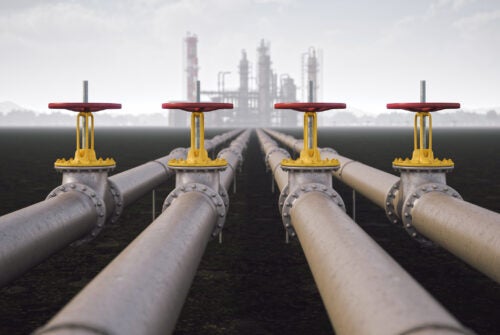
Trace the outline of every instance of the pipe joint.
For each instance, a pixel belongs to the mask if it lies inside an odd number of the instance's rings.
[[[320,193],[329,199],[345,211],[345,205],[340,195],[332,188],[321,183],[307,183],[295,188],[294,191],[288,194],[288,185],[283,190],[280,196],[280,205],[282,217],[282,221],[285,228],[290,236],[295,237],[296,233],[293,227],[291,219],[291,211],[296,201],[303,195],[312,192]]]
[[[412,224],[412,210],[418,200],[423,194],[431,192],[440,192],[455,198],[462,199],[458,192],[446,184],[446,173],[449,171],[445,169],[427,168],[414,169],[404,168],[399,168],[401,175],[400,180],[392,186],[387,195],[385,206],[386,213],[390,221],[397,224],[401,224],[411,237],[424,244],[432,244],[432,242],[419,233]]]
[[[338,152],[332,148],[328,147],[324,147],[326,148],[319,148],[320,154],[322,155],[328,153],[335,155],[338,155]]]
[[[196,192],[201,193],[206,196],[208,200],[212,203],[217,215],[217,221],[214,229],[211,235],[214,237],[218,235],[222,230],[224,225],[229,203],[229,198],[225,188],[220,184],[217,191],[204,184],[193,182],[194,183],[189,183],[176,187],[166,198],[163,205],[162,211],[164,211],[174,203],[176,199],[180,197],[183,193]]]
[[[402,226],[402,222],[400,218],[397,213],[397,207],[399,196],[400,180],[398,180],[390,189],[386,196],[385,203],[385,208],[386,215],[390,222],[394,224]]]
[[[291,158],[291,157],[288,151],[280,147],[275,147],[268,151],[265,157],[265,163],[267,172],[268,171],[270,170],[269,159],[272,154],[276,152],[279,152],[286,156],[287,158]]]
[[[113,224],[116,224],[123,211],[124,207],[124,201],[123,192],[121,192],[117,183],[110,179],[108,179],[109,189],[114,201],[114,210],[109,221]]]
[[[212,233],[212,237],[217,236],[222,230],[224,224],[229,203],[229,198],[226,189],[220,183],[220,171],[223,171],[227,165],[223,167],[214,167],[192,168],[185,167],[181,168],[175,167],[176,173],[176,187],[167,197],[164,202],[162,211],[165,211],[181,194],[191,192],[198,192],[204,194],[211,202],[214,206],[217,216],[217,222],[213,232]]]
[[[106,205],[101,196],[92,188],[84,184],[73,182],[69,182],[71,183],[66,183],[58,187],[51,191],[47,197],[47,199],[53,198],[64,193],[69,192],[79,192],[84,194],[93,202],[96,212],[97,216],[97,220],[93,229],[86,235],[82,238],[72,243],[71,246],[78,246],[85,243],[90,241],[98,235],[103,228],[106,222]]]
[[[241,150],[239,150],[230,146],[230,147],[225,148],[220,151],[217,156],[217,158],[223,158],[225,153],[229,152],[236,156],[238,161],[237,167],[236,165],[235,167],[231,166],[228,162],[228,166],[233,169],[234,172],[236,172],[235,169],[241,169],[241,166],[243,161],[243,157],[241,153],[242,151],[242,149],[240,148]]]
[[[403,203],[401,208],[403,227],[410,235],[412,237],[418,241],[427,244],[431,244],[432,242],[419,233],[413,225],[412,222],[412,211],[414,207],[419,200],[424,194],[432,192],[439,192],[455,198],[462,199],[462,198],[458,192],[449,186],[445,184],[433,183],[426,183],[412,189],[412,193],[407,195]]]
[[[288,172],[288,183],[283,189],[279,198],[279,205],[283,223],[285,228],[291,237],[296,236],[291,220],[291,211],[296,200],[298,199],[304,194],[311,192],[319,192],[321,193],[334,202],[345,211],[345,204],[340,196],[332,187],[332,167],[324,168],[307,168],[283,167],[281,169]]]

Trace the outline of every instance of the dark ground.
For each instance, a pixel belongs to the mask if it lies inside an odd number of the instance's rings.
[[[176,334],[320,334],[333,333],[298,241],[286,245],[276,202],[278,194],[271,194],[270,177],[266,172],[256,138],[252,136],[242,173],[237,178],[237,194],[230,194],[230,210],[224,231],[224,243],[220,245],[214,241],[209,244],[176,328]],[[125,210],[119,226],[106,228],[94,241],[77,248],[66,248],[0,290],[0,334],[26,334],[43,324],[59,310],[149,224],[151,217],[151,197],[147,196]],[[480,334],[498,334],[500,329],[500,286],[438,247],[423,247],[416,243],[400,228],[389,224],[383,211],[358,195],[357,202],[357,222],[368,233],[462,323]],[[0,177],[0,216],[43,199],[49,191],[60,183],[60,177],[51,168],[56,157],[69,157],[74,149],[74,130],[0,129]],[[494,129],[435,129],[435,154],[439,157],[453,157],[457,169],[449,175],[448,183],[460,192],[464,199],[498,212],[500,208],[499,152],[500,132]],[[411,129],[370,129],[320,129],[319,146],[331,146],[344,155],[392,173],[390,163],[395,156],[408,156],[412,146]],[[100,156],[113,156],[119,163],[118,172],[167,154],[174,147],[187,145],[189,133],[185,130],[147,129],[126,130],[96,129],[96,147]],[[351,208],[351,190],[334,180],[334,186],[342,195],[350,212]],[[172,187],[171,183],[157,189],[157,209]],[[207,137],[213,136],[218,130],[209,130]],[[300,131],[290,130],[294,136],[299,136]]]

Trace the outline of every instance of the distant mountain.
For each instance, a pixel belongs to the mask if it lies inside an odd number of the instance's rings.
[[[19,110],[24,110],[26,109],[14,103],[9,101],[4,101],[6,102],[0,102],[0,114],[6,114],[12,112],[10,111]]]
[[[75,121],[75,113],[66,111],[58,111],[50,113],[39,113],[22,107],[12,102],[0,102],[0,127],[74,127]],[[323,114],[318,119],[319,126],[413,126],[413,113],[401,111],[396,111],[374,115],[367,115],[359,110],[349,110]],[[454,126],[463,127],[500,127],[500,107],[484,109],[447,111],[433,113],[433,126],[438,127]],[[150,126],[168,126],[168,114],[161,113],[140,115],[120,114],[107,113],[103,111],[96,116],[96,126],[119,127]]]

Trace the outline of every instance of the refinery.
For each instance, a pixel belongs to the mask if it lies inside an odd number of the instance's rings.
[[[29,332],[36,335],[87,334],[327,334],[351,335],[492,334],[500,328],[498,302],[500,295],[500,214],[490,208],[498,205],[495,182],[482,180],[477,166],[497,170],[498,160],[494,131],[481,130],[486,160],[476,158],[470,132],[437,131],[436,114],[461,108],[461,103],[429,99],[428,81],[420,80],[412,102],[387,101],[386,110],[403,112],[413,127],[378,131],[318,128],[320,119],[348,108],[347,102],[322,101],[324,63],[321,48],[307,46],[296,56],[301,78],[274,71],[270,41],[262,38],[253,53],[242,50],[238,65],[238,87],[232,89],[226,82],[228,71],[218,71],[216,89],[206,86],[199,80],[203,59],[198,53],[198,36],[189,32],[183,39],[185,100],[157,102],[168,116],[169,128],[121,130],[99,127],[100,111],[120,111],[122,103],[93,101],[89,82],[84,80],[81,101],[48,102],[48,109],[72,111],[74,129],[65,132],[55,128],[42,132],[1,128],[4,207],[0,220],[0,278],[2,313],[0,331],[10,334]],[[465,191],[453,176],[457,167],[471,170],[479,186]],[[22,193],[28,182],[34,194],[22,204],[14,192]]]

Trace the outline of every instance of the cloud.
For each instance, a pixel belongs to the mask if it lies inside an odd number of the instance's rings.
[[[478,0],[433,0],[430,5],[429,10],[431,14],[435,14],[440,11],[442,10],[446,10],[451,8],[452,10],[456,11],[460,10],[466,6],[473,3],[477,1]]]
[[[454,26],[461,29],[479,29],[487,25],[494,24],[500,24],[500,10],[495,10],[497,11],[474,13],[476,14],[457,20],[454,24]]]

